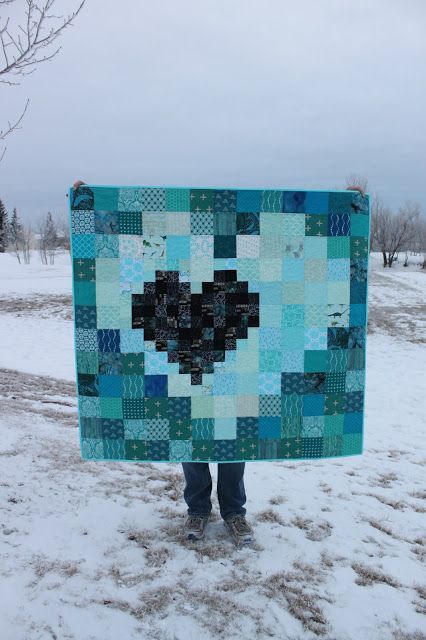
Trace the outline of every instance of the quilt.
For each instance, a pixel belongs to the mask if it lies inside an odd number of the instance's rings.
[[[356,191],[311,191],[223,188],[82,185],[77,189],[69,188],[76,377],[81,458],[89,460],[107,460],[171,462],[225,462],[331,458],[362,454],[363,446],[370,207],[369,196]]]

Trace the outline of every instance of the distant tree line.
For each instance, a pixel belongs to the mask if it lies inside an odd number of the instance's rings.
[[[15,206],[10,216],[2,200],[0,198],[0,254],[9,251],[15,255],[19,263],[30,264],[32,250],[37,250],[43,264],[54,264],[56,253],[60,250],[70,250],[70,238],[68,221],[49,212],[39,218],[34,229],[31,223],[24,225],[19,216]]]

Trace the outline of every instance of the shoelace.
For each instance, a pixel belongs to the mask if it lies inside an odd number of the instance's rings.
[[[251,530],[249,526],[244,517],[244,516],[240,515],[236,515],[231,518],[231,522],[235,525],[236,529],[241,533],[251,533]]]
[[[202,516],[190,516],[188,520],[188,526],[191,527],[195,525],[199,526],[198,525],[204,520],[204,517]]]

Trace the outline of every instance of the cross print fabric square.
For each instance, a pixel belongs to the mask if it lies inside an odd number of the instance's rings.
[[[81,455],[83,459],[138,461],[204,461],[221,462],[325,458],[362,454],[363,446],[370,200],[356,191],[315,191],[104,186],[84,185],[69,191],[73,289],[75,352]]]

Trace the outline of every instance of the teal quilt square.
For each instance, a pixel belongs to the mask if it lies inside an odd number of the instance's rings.
[[[95,282],[87,281],[82,281],[78,282],[74,282],[74,302],[76,307],[80,305],[91,306],[96,304],[96,286]]]
[[[282,327],[305,327],[305,305],[299,304],[284,304],[282,307]]]
[[[259,372],[259,390],[260,394],[265,395],[275,395],[280,393],[281,387],[281,372]]]
[[[334,237],[327,237],[327,257],[331,259],[350,258],[350,238],[343,236],[336,236]]]
[[[166,191],[166,211],[174,212],[174,211],[178,212],[182,211],[186,212],[190,211],[190,190],[182,188],[167,188]]]
[[[262,305],[273,305],[277,303],[281,296],[282,285],[280,282],[268,281],[259,281],[257,289],[262,299]]]
[[[182,260],[190,258],[190,244],[189,237],[183,236],[172,236],[167,239],[167,257],[170,259],[175,259]]]
[[[300,282],[283,282],[282,291],[282,300],[284,304],[304,304],[305,300],[305,285],[304,280]]]
[[[369,228],[370,220],[368,216],[361,214],[351,213],[351,236],[356,237],[356,236],[365,237],[369,236]]]
[[[214,424],[214,440],[235,440],[236,436],[237,427],[236,422],[236,418],[216,418]]]
[[[327,260],[327,279],[330,281],[338,281],[349,282],[350,276],[350,260],[341,258],[342,259],[331,259]]]
[[[283,192],[279,190],[265,190],[262,192],[261,211],[266,212],[283,212]]]
[[[289,372],[304,372],[304,353],[302,349],[298,349],[292,350],[284,348],[282,352],[282,370]]]
[[[306,282],[325,282],[327,278],[327,260],[323,259],[306,259],[304,263],[305,265],[304,277]]]
[[[305,329],[302,327],[296,326],[298,327],[282,327],[281,333],[282,345],[285,350],[304,350],[304,335]]]
[[[266,326],[259,329],[259,343],[260,349],[271,349],[280,350],[282,337],[281,329],[276,327],[270,327]]]
[[[117,207],[111,210],[126,211],[131,211],[140,213],[143,207],[142,202],[143,187],[122,187],[118,189],[118,198]]]
[[[214,235],[229,235],[236,236],[236,212],[231,212],[215,211],[213,215],[213,231]]]
[[[279,439],[281,434],[281,417],[261,416],[259,419],[259,438],[264,439]]]
[[[329,208],[329,198],[330,194],[325,191],[310,191],[306,193],[305,205],[305,209],[306,213],[311,214],[320,214],[324,215],[328,214]]]
[[[101,417],[106,418],[115,419],[119,419],[123,418],[123,402],[122,398],[112,397],[100,397],[100,413]]]
[[[237,212],[261,212],[262,196],[262,191],[258,190],[247,190],[241,189],[237,191]]]
[[[119,235],[113,235],[101,234],[97,233],[95,237],[94,255],[98,258],[119,258]]]
[[[307,372],[321,372],[328,371],[328,358],[329,352],[326,350],[308,350],[304,352],[304,370]]]
[[[122,376],[114,375],[99,375],[99,392],[101,396],[118,397],[118,398],[122,397],[123,389],[123,381]]]
[[[109,187],[98,187],[94,192],[94,208],[97,210],[101,210],[118,211],[118,189],[113,188]]]
[[[97,282],[118,282],[120,275],[120,265],[116,258],[97,258],[95,267],[96,269],[96,278]]]
[[[282,231],[285,236],[304,236],[305,230],[305,220],[304,216],[297,213],[285,213],[282,217]]]
[[[93,258],[95,255],[95,234],[89,233],[91,234],[76,234],[72,236],[71,243],[71,249],[72,255],[74,259],[79,258]]]
[[[304,300],[307,305],[318,305],[322,303],[327,300],[328,289],[327,286],[327,282],[305,282],[305,296]]]
[[[282,273],[284,282],[300,281],[304,281],[305,267],[305,263],[303,259],[291,260],[293,259],[283,259],[283,269]]]
[[[306,236],[304,239],[304,257],[307,259],[323,259],[328,257],[328,243],[330,240],[330,238],[324,237]]]
[[[74,235],[90,235],[95,233],[94,218],[94,211],[77,210],[71,212],[71,219],[72,231]]]

